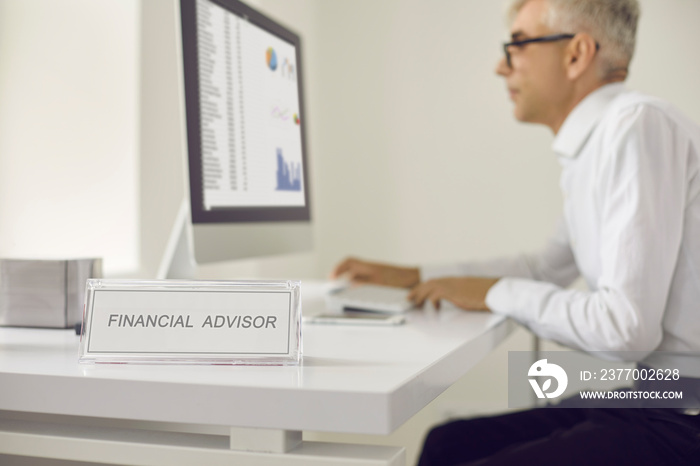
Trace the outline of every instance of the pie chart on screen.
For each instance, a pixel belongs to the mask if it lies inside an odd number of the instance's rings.
[[[277,68],[277,58],[275,50],[271,47],[269,47],[266,52],[266,62],[268,67],[274,72]]]

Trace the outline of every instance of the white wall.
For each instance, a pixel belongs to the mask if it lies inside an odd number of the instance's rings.
[[[138,269],[139,251],[138,232],[137,101],[138,8],[135,0],[0,0],[0,257],[41,258],[98,256],[105,259],[104,266],[107,273],[126,273]]]
[[[318,186],[323,238],[333,238],[321,248],[321,262],[325,269],[347,252],[394,261],[412,263],[472,258],[514,251],[535,246],[551,228],[559,210],[556,163],[547,146],[549,137],[544,129],[520,126],[512,120],[504,84],[493,74],[504,32],[499,2],[453,0],[437,2],[395,0],[379,2],[366,1],[320,2],[320,56],[324,57],[319,70],[320,88],[323,99],[321,122],[316,123],[323,139],[314,157],[321,175]]]

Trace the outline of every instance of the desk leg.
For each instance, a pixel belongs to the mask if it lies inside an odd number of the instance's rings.
[[[266,453],[286,453],[300,446],[302,442],[302,431],[297,431],[270,429],[246,428],[232,427],[230,430],[230,448],[233,450],[248,451]]]

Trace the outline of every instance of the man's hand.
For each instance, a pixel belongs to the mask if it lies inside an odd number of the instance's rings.
[[[421,283],[414,288],[409,295],[409,299],[420,307],[427,301],[431,302],[436,309],[439,309],[441,298],[449,301],[458,307],[467,310],[475,310],[490,311],[485,301],[488,290],[500,279],[496,278],[464,277],[451,277],[431,280]]]
[[[419,283],[420,278],[419,268],[402,267],[370,262],[354,258],[347,258],[334,268],[331,274],[331,279],[336,279],[344,276],[355,283],[368,283],[406,288],[410,288]]]

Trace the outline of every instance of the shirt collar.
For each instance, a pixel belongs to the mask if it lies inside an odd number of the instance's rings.
[[[614,98],[625,90],[624,84],[619,82],[605,85],[588,94],[570,113],[566,118],[554,140],[552,146],[553,151],[559,156],[570,158],[576,157],[590,134],[603,114],[605,109]]]

